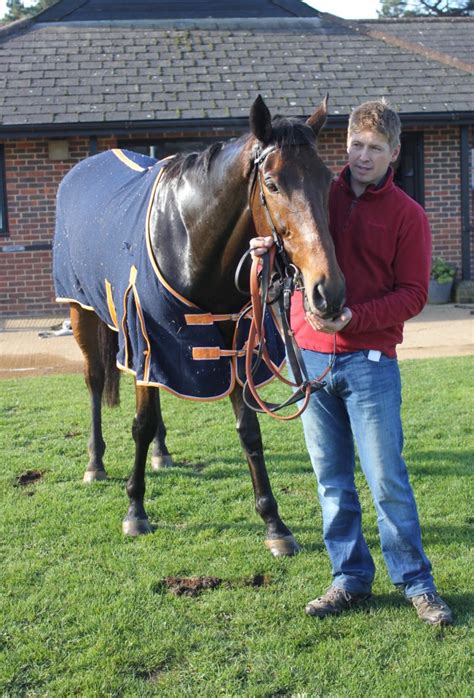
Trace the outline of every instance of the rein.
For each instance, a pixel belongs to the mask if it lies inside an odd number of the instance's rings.
[[[243,390],[243,398],[246,405],[254,411],[266,413],[278,420],[287,421],[297,418],[303,413],[307,406],[312,393],[324,387],[323,379],[332,369],[335,358],[335,337],[333,355],[327,368],[317,379],[309,380],[302,356],[290,326],[290,313],[291,297],[296,289],[303,290],[300,282],[301,276],[299,269],[292,264],[284,248],[282,240],[276,229],[266,200],[261,178],[260,166],[269,154],[275,151],[275,145],[256,153],[255,162],[255,176],[251,191],[251,199],[258,181],[260,203],[265,213],[275,245],[262,257],[253,259],[250,276],[251,310],[251,323],[246,350],[246,380]],[[271,360],[266,345],[264,322],[267,306],[277,303],[278,312],[288,361],[295,381],[285,378]],[[260,397],[254,383],[254,376],[262,360],[278,380],[296,389],[288,399],[280,404],[268,403]],[[284,416],[274,414],[279,410],[295,403],[303,399],[303,405],[292,415]],[[236,273],[236,284],[239,289],[238,278],[244,261],[250,252],[248,250],[240,261]],[[276,296],[271,301],[268,297],[276,292]]]

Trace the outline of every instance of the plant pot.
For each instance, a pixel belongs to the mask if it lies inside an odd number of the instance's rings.
[[[432,279],[429,284],[428,303],[433,304],[444,304],[450,302],[453,280],[446,283],[440,283],[436,280]]]

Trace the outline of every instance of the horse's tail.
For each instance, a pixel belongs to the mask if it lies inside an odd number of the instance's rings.
[[[118,334],[112,330],[104,323],[100,320],[99,325],[98,334],[101,357],[104,369],[105,377],[103,400],[110,408],[119,405],[120,401],[120,372],[116,365],[116,360],[118,349]]]

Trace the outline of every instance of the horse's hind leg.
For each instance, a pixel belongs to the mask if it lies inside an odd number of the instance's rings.
[[[135,460],[133,470],[127,484],[127,493],[129,497],[129,508],[123,523],[123,532],[127,535],[134,536],[152,532],[144,506],[145,484],[145,469],[148,450],[157,430],[158,416],[156,394],[156,388],[141,386],[136,386],[136,413],[133,423],[132,432],[135,443]]]
[[[91,433],[88,444],[89,460],[84,476],[84,481],[89,482],[106,479],[107,476],[103,462],[103,457],[106,447],[102,436],[101,417],[101,403],[105,379],[105,373],[99,345],[99,319],[94,312],[86,310],[75,304],[71,304],[70,315],[73,334],[84,356],[84,376],[90,394],[92,418]]]
[[[159,470],[163,468],[172,467],[174,464],[166,445],[166,428],[162,416],[160,397],[160,393],[158,389],[155,390],[156,395],[157,427],[153,441],[152,458],[152,470]]]
[[[242,390],[240,386],[236,386],[230,397],[236,418],[236,426],[244,452],[246,456],[250,471],[254,490],[256,510],[265,522],[267,530],[265,544],[274,556],[286,556],[293,555],[300,550],[299,546],[288,527],[284,524],[279,515],[277,503],[273,495],[265,464],[260,428],[256,413],[250,410],[245,404],[242,397]]]

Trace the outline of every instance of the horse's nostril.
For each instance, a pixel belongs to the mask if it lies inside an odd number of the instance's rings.
[[[315,307],[320,311],[326,310],[328,304],[325,296],[325,292],[323,284],[319,283],[313,290],[313,302]]]
[[[319,278],[313,286],[311,294],[304,294],[304,307],[306,312],[315,312],[322,317],[331,318],[338,316],[340,313],[344,304],[344,289],[330,283],[323,278]]]
[[[327,309],[328,305],[326,300],[322,298],[321,298],[317,304],[316,308],[317,307],[319,311],[324,311]]]

